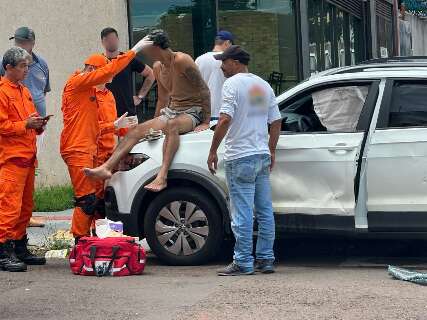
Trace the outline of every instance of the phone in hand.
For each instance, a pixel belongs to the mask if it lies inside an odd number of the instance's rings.
[[[55,116],[51,114],[50,115],[46,115],[48,116],[42,118],[43,121],[48,121],[51,117]]]

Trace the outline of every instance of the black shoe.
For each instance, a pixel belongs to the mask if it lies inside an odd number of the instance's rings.
[[[254,274],[254,270],[249,268],[244,268],[239,266],[235,263],[233,262],[224,268],[217,271],[218,276],[231,276],[246,275],[250,275]]]
[[[27,246],[28,240],[27,236],[25,236],[20,240],[16,240],[14,241],[15,247],[15,252],[17,257],[23,262],[28,265],[45,265],[46,263],[46,259],[47,258],[34,255],[29,251]]]
[[[0,244],[0,270],[2,270],[12,272],[22,272],[27,270],[27,265],[23,262],[17,258],[14,249],[13,242],[11,241],[7,241],[6,243]]]
[[[255,265],[255,271],[260,272],[266,274],[270,274],[275,272],[273,263],[275,262],[272,260],[256,260]]]

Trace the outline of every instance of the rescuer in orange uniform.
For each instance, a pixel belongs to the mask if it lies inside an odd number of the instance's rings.
[[[95,214],[97,201],[96,196],[96,186],[94,181],[87,178],[82,171],[86,167],[92,168],[96,165],[97,147],[97,140],[99,133],[98,105],[96,95],[96,86],[102,85],[109,82],[113,77],[130,63],[137,53],[152,42],[145,38],[140,41],[130,50],[109,63],[106,57],[98,54],[90,57],[85,62],[85,70],[75,72],[68,80],[63,91],[62,107],[64,127],[61,134],[60,150],[62,157],[67,165],[74,191],[75,201],[75,208],[73,214],[71,231],[76,239],[90,235],[90,228]],[[93,65],[103,65],[101,68]],[[124,117],[118,120],[126,121]]]
[[[9,271],[25,271],[28,264],[46,264],[45,258],[32,255],[27,248],[27,240],[26,229],[32,214],[36,159],[36,135],[42,133],[49,118],[43,118],[38,115],[29,90],[20,83],[28,73],[28,67],[32,57],[23,48],[13,47],[7,51],[3,57],[2,64],[5,70],[5,75],[0,82],[0,268]]]
[[[98,166],[103,164],[111,155],[116,145],[116,136],[124,136],[127,132],[127,128],[137,125],[138,122],[136,117],[126,117],[127,112],[118,119],[117,116],[116,102],[113,93],[104,85],[96,86],[96,92],[95,94],[98,105],[99,135],[97,142],[97,148],[96,165]],[[105,218],[104,187],[104,181],[95,181],[96,189],[95,193],[97,200],[97,207],[94,219]],[[93,61],[94,67],[100,68],[104,66],[107,60],[103,59],[97,59],[100,61]],[[94,229],[94,223],[92,223],[92,229]]]

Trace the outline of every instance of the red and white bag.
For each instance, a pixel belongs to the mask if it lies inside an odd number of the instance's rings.
[[[142,274],[145,267],[146,257],[145,251],[140,245],[136,243],[134,238],[130,237],[111,237],[102,239],[97,237],[83,237],[73,249],[69,257],[70,267],[73,273],[78,275],[95,276],[120,276],[137,275]]]

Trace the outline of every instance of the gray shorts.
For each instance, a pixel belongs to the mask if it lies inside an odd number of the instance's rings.
[[[188,109],[179,111],[172,109],[168,107],[166,107],[161,110],[161,114],[159,117],[159,119],[165,122],[169,120],[174,119],[180,115],[185,114],[189,116],[192,120],[193,124],[193,129],[197,126],[202,122],[203,115],[202,108],[200,107],[192,107]]]

